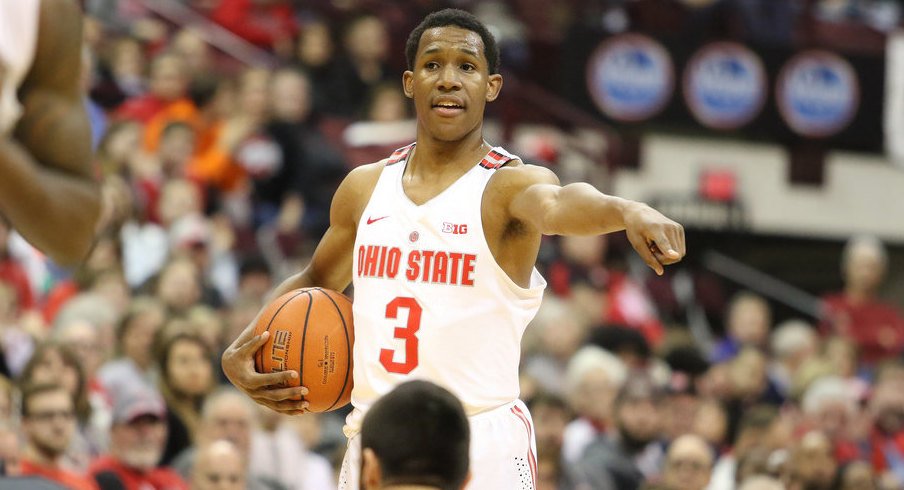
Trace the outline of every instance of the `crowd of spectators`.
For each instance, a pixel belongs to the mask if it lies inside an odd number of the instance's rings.
[[[49,262],[0,220],[0,457],[3,475],[38,476],[74,489],[155,488],[333,489],[344,449],[343,412],[286,417],[257,406],[226,383],[218,361],[223,349],[254,317],[277,281],[304,265],[327,226],[331,193],[352,166],[379,159],[414,139],[413,114],[400,90],[401,42],[432,2],[295,2],[276,0],[199,0],[183,3],[268,54],[259,66],[241,66],[210,42],[210,24],[179,25],[150,8],[154,2],[87,0],[83,77],[96,145],[96,174],[103,187],[104,209],[96,246],[78,270],[63,270]],[[537,430],[539,489],[814,489],[904,489],[904,318],[878,297],[889,262],[882,244],[870,237],[851,240],[841,259],[845,290],[826,297],[823,317],[774,322],[770,303],[760,295],[716,283],[714,332],[725,335],[712,344],[690,333],[688,307],[676,299],[681,266],[659,281],[641,272],[618,238],[576,237],[544,241],[539,264],[550,283],[542,308],[524,336],[521,397],[529,404]],[[544,10],[504,9],[538,2],[484,3],[459,1],[495,23],[514,64],[528,56],[519,38]],[[595,8],[614,26],[617,8],[633,12],[641,1],[568,2],[572,14]],[[888,1],[817,2],[821,7],[882,8],[897,16]],[[691,10],[726,2],[672,2]],[[738,1],[739,6],[794,3]]]

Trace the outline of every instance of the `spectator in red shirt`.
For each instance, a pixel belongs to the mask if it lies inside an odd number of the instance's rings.
[[[162,396],[155,390],[142,384],[136,384],[130,389],[114,394],[113,413],[113,423],[110,434],[110,454],[94,461],[89,469],[89,473],[93,475],[102,490],[113,489],[136,490],[188,490],[188,484],[172,469],[157,466],[163,453],[167,434],[166,409]]]
[[[851,338],[861,350],[861,362],[870,366],[883,359],[897,355],[904,350],[904,318],[894,307],[879,300],[878,291],[887,270],[887,254],[882,243],[874,237],[863,236],[852,238],[845,247],[842,259],[842,273],[844,277],[844,291],[824,297],[824,316],[821,328],[824,333],[834,333]]]
[[[20,465],[20,474],[38,476],[57,482],[70,489],[77,490],[97,490],[98,487],[93,480],[64,469],[62,463],[64,453],[71,442],[76,430],[75,403],[72,395],[62,385],[45,383],[26,386],[22,396],[22,427],[26,437],[26,445]]]

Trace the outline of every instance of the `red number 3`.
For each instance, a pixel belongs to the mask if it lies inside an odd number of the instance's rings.
[[[394,338],[405,340],[405,355],[404,362],[395,362],[393,359],[395,351],[391,349],[381,349],[380,356],[380,362],[388,372],[399,374],[408,374],[418,366],[418,344],[419,340],[416,335],[420,327],[422,309],[415,299],[410,297],[396,297],[386,306],[386,319],[397,319],[399,308],[408,308],[408,314],[406,327],[396,327],[394,331]]]

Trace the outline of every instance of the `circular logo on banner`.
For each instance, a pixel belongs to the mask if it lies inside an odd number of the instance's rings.
[[[684,95],[691,112],[701,124],[717,129],[735,129],[749,122],[758,115],[766,98],[767,82],[764,68],[758,56],[743,45],[729,42],[716,42],[703,47],[692,57],[686,68],[683,83]]]
[[[833,135],[845,128],[855,115],[859,104],[859,87],[855,72],[848,62],[836,55],[825,51],[813,50],[797,54],[784,65],[777,80],[776,95],[781,115],[792,130],[802,135],[812,137],[824,137]]]
[[[622,34],[604,41],[593,53],[588,61],[587,72],[588,90],[599,109],[614,120],[633,122],[644,120],[658,113],[668,102],[673,90],[673,67],[669,54],[660,44],[649,37],[637,34]]]

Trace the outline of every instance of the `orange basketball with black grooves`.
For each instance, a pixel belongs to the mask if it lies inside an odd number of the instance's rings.
[[[270,331],[270,337],[255,357],[257,372],[266,373],[294,370],[300,373],[299,379],[292,381],[291,386],[303,385],[309,389],[309,394],[303,398],[309,402],[309,411],[314,412],[325,412],[341,408],[349,403],[353,384],[352,377],[352,351],[354,340],[351,300],[342,294],[331,290],[319,288],[303,288],[286,293],[269,304],[261,314],[255,328],[255,335]]]

